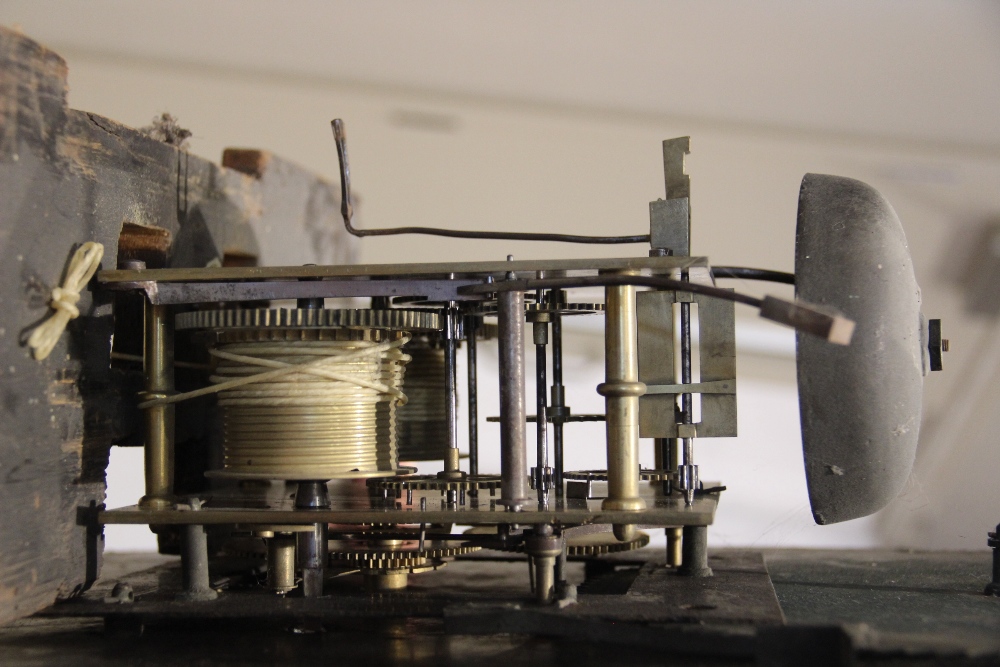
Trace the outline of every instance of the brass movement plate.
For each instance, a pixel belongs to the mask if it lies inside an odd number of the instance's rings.
[[[414,491],[413,505],[407,506],[395,498],[386,499],[331,496],[331,508],[322,510],[296,510],[290,499],[256,500],[257,508],[238,507],[237,498],[219,495],[209,498],[204,508],[196,512],[176,509],[152,510],[132,506],[97,512],[96,520],[101,524],[171,524],[175,525],[192,524],[210,525],[231,524],[312,524],[316,523],[375,524],[452,523],[462,525],[559,523],[566,526],[590,524],[638,524],[649,526],[709,525],[713,523],[719,500],[719,492],[698,494],[692,505],[686,506],[680,493],[664,496],[653,486],[640,487],[640,495],[647,504],[646,509],[637,511],[601,510],[602,499],[567,499],[558,506],[552,494],[547,507],[541,507],[533,497],[520,512],[510,512],[496,502],[499,498],[480,497],[476,506],[469,497],[465,505],[444,503],[439,492]],[[420,511],[421,498],[426,498],[426,510]]]
[[[132,270],[106,270],[98,273],[98,281],[105,284],[120,283],[159,282],[274,280],[307,278],[388,277],[456,277],[503,275],[509,272],[534,274],[538,271],[558,272],[565,271],[569,275],[588,275],[604,270],[643,270],[659,273],[690,267],[708,267],[707,257],[668,257],[597,258],[585,259],[498,261],[439,263],[379,264],[353,264],[321,266],[180,268]]]

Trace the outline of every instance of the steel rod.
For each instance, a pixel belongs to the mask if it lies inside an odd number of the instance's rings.
[[[511,510],[520,510],[527,499],[526,404],[524,357],[524,293],[511,291],[498,294],[500,420],[501,440],[501,497],[499,502]]]
[[[328,525],[325,521],[313,525],[310,531],[297,533],[297,558],[302,577],[302,593],[304,597],[322,597],[327,557]],[[318,510],[328,508],[330,504],[325,481],[301,481],[298,485],[295,502],[296,509]]]
[[[533,337],[535,345],[535,355],[536,369],[535,378],[536,400],[536,477],[535,484],[539,502],[544,502],[548,489],[548,478],[546,474],[548,463],[547,430],[548,426],[546,417],[547,411],[547,350],[548,326],[546,322],[536,321],[533,325]],[[537,303],[542,304],[543,292],[539,290],[537,294]]]
[[[678,573],[685,576],[700,577],[712,576],[712,570],[708,565],[707,526],[685,526],[683,530],[682,553],[682,561]]]
[[[681,527],[671,527],[665,529],[666,539],[666,564],[675,567],[681,566],[682,558],[682,542],[683,536]],[[674,438],[664,438],[663,442],[665,449],[663,453],[664,459],[663,469],[677,471],[680,463],[679,439]],[[667,478],[664,482],[664,492],[669,495],[672,491],[673,481]]]
[[[555,312],[552,317],[552,358],[553,378],[551,402],[552,407],[560,410],[553,420],[553,485],[555,489],[557,499],[561,499],[564,494],[563,482],[564,462],[563,440],[564,432],[564,426],[565,390],[563,384],[562,334],[561,315]]]
[[[766,281],[787,284],[795,285],[795,275],[791,273],[762,269],[743,267],[721,266],[712,266],[711,271],[712,276],[717,279],[726,278]]]
[[[175,405],[171,404],[163,404],[144,408],[145,435],[144,450],[145,494],[138,504],[145,509],[165,509],[173,505]],[[174,395],[174,330],[169,306],[146,303],[144,309],[144,355],[145,390],[141,395],[142,402]]]
[[[650,239],[650,234],[627,236],[604,237],[532,232],[509,232],[470,230],[456,230],[415,226],[374,229],[357,229],[352,226],[353,208],[351,200],[350,169],[346,144],[346,133],[342,119],[333,119],[331,123],[339,160],[341,187],[341,212],[346,230],[351,234],[358,237],[395,235],[404,234],[420,234],[453,238],[476,239],[541,241],[554,241],[590,244],[615,244],[648,243]]]
[[[457,427],[457,376],[455,326],[455,319],[456,311],[454,303],[450,303],[444,312],[444,339],[443,343],[444,351],[447,441],[449,449],[458,450]]]
[[[681,362],[681,384],[691,384],[692,378],[691,303],[686,301],[680,303],[680,340]],[[685,437],[680,439],[683,450],[683,471],[679,477],[682,482],[681,487],[685,495],[685,503],[690,506],[693,502],[694,494],[698,484],[698,475],[697,468],[694,464],[694,447],[693,438]],[[688,425],[693,424],[693,398],[691,393],[683,393],[681,397],[680,423]],[[681,271],[681,282],[689,282],[689,275],[687,271]]]
[[[532,580],[532,590],[536,597],[536,601],[541,604],[548,604],[553,601],[557,583],[557,562],[564,549],[564,542],[562,536],[554,534],[552,526],[548,524],[540,524],[535,526],[533,533],[525,539],[525,550],[529,558],[529,575]]]
[[[466,317],[467,343],[467,383],[468,405],[469,453],[469,475],[478,475],[478,402],[477,379],[477,339],[478,319],[474,314]]]
[[[210,585],[207,536],[203,525],[197,524],[190,524],[183,527],[181,546],[182,575],[184,590],[178,595],[178,599],[189,601],[209,601],[217,598],[218,594]],[[190,501],[190,509],[195,512],[201,510],[202,500],[195,498]]]

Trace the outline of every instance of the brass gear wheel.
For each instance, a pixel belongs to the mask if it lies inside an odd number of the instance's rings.
[[[582,471],[576,471],[564,472],[563,478],[567,480],[580,481],[607,481],[608,477],[607,470],[584,470]],[[675,479],[676,475],[675,471],[656,469],[641,469],[639,472],[639,480],[644,481],[656,482]]]
[[[567,544],[567,556],[572,557],[591,557],[605,554],[625,552],[639,549],[649,544],[650,537],[647,533],[639,531],[634,539],[623,542],[618,541],[612,533],[595,533],[577,536],[575,537],[571,535],[566,538]]]
[[[339,564],[366,570],[387,570],[416,568],[428,564],[428,562],[458,556],[477,551],[482,548],[473,544],[438,541],[427,542],[423,550],[413,547],[369,546],[354,541],[336,540],[329,540],[328,544],[329,564]],[[260,537],[231,538],[223,549],[227,555],[240,558],[265,559],[267,551],[264,540]]]
[[[591,314],[604,311],[606,305],[598,303],[583,303],[567,302],[553,304],[549,303],[527,302],[525,306],[525,314],[530,318],[543,314],[551,316],[556,314],[565,316],[574,315]],[[495,301],[488,301],[480,305],[476,310],[476,314],[483,316],[497,315],[497,305]]]
[[[580,535],[573,535],[571,531],[566,537],[567,557],[592,557],[607,554],[624,552],[636,550],[648,545],[650,537],[647,533],[639,531],[632,540],[621,542],[610,532],[591,533]],[[476,535],[483,535],[496,534],[496,526],[475,526],[466,530],[465,534]],[[513,552],[524,552],[523,542],[507,547],[498,546],[490,548],[502,551]]]
[[[498,490],[501,485],[501,477],[497,475],[465,475],[458,479],[440,478],[435,475],[414,475],[401,477],[370,479],[368,483],[369,487],[379,490],[398,492],[410,490],[427,491],[469,491],[473,489],[488,490],[492,492]]]
[[[175,323],[177,330],[196,329],[286,329],[319,328],[381,329],[407,331],[435,331],[441,329],[441,316],[434,311],[411,309],[296,309],[237,309],[192,311],[178,314]]]
[[[480,547],[465,543],[454,544],[446,542],[429,542],[422,551],[415,547],[368,546],[353,547],[351,542],[331,540],[329,544],[329,561],[331,565],[342,564],[358,568],[365,572],[385,571],[417,568],[429,564],[428,562],[457,556],[477,551]]]
[[[525,309],[526,313],[544,313],[565,315],[590,314],[604,311],[605,307],[604,304],[596,303],[580,303],[572,302],[554,303],[556,304],[531,302],[526,304]]]
[[[362,575],[377,575],[410,574],[418,574],[424,572],[433,571],[446,566],[447,561],[427,561],[419,565],[399,568],[359,568]]]

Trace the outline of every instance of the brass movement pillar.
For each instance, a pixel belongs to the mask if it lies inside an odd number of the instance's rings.
[[[204,526],[199,524],[189,524],[182,527],[181,546],[181,561],[184,590],[178,594],[177,599],[192,602],[210,601],[217,599],[218,593],[210,586],[210,579],[208,545],[207,535]],[[192,498],[189,502],[190,511],[197,512],[202,509],[203,501],[198,498]]]
[[[675,438],[656,438],[654,450],[655,454],[655,467],[660,470],[677,471],[679,463],[679,440]],[[677,567],[682,563],[682,527],[666,527],[665,531],[666,539],[666,566]],[[671,480],[667,480],[662,483],[662,490],[665,495],[669,495],[673,490],[674,485]]]
[[[538,524],[525,541],[525,550],[533,565],[533,578],[532,585],[538,603],[548,604],[554,601],[557,585],[556,568],[557,560],[564,551],[564,543],[562,535],[555,535],[552,526],[548,524]]]
[[[145,509],[164,509],[173,506],[175,499],[173,495],[174,467],[174,423],[175,408],[173,404],[150,406],[144,409],[145,439],[144,443],[145,475],[145,494],[138,504]],[[144,307],[144,356],[145,390],[139,396],[143,402],[167,397],[174,394],[174,331],[168,306],[151,304],[147,301]]]
[[[608,495],[601,506],[605,510],[640,510],[645,508],[645,503],[639,496],[639,438],[638,413],[639,397],[645,393],[646,385],[638,381],[638,360],[636,330],[636,294],[634,286],[607,286],[605,290],[606,299],[605,350],[606,380],[596,390],[605,397],[606,412]],[[622,541],[632,539],[636,533],[636,525],[617,524],[613,527],[615,536]]]
[[[329,525],[325,520],[311,525],[309,530],[297,532],[296,556],[301,574],[301,591],[303,597],[312,598],[322,597],[323,593],[328,555],[328,531]],[[326,481],[322,480],[298,481],[295,499],[295,509],[300,510],[322,510],[331,507]]]
[[[271,537],[267,538],[267,585],[269,590],[275,593],[284,594],[294,589],[296,585],[295,579],[296,553],[296,537],[294,533],[274,532]]]

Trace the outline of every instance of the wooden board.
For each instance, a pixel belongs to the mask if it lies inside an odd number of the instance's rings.
[[[333,186],[295,166],[275,158],[253,175],[227,169],[95,114],[66,108],[67,66],[63,58],[21,34],[0,28],[0,545],[0,624],[83,591],[99,572],[103,538],[97,525],[87,528],[88,509],[104,502],[106,465],[112,444],[139,444],[135,392],[141,385],[138,364],[111,363],[111,340],[116,328],[111,294],[85,291],[79,304],[81,313],[47,360],[36,362],[25,344],[29,332],[49,314],[48,295],[60,282],[71,252],[84,241],[98,241],[106,246],[102,269],[116,268],[117,260],[133,256],[171,268],[254,262],[262,255],[254,229],[287,223],[290,237],[311,239],[309,248],[302,246],[302,261],[351,261],[354,249],[342,228],[316,222],[334,218],[337,204]],[[203,426],[178,414],[178,423],[196,425],[179,433],[178,450],[209,437]],[[136,323],[119,321],[118,345],[135,345]],[[126,232],[121,255],[118,241],[124,227]]]

